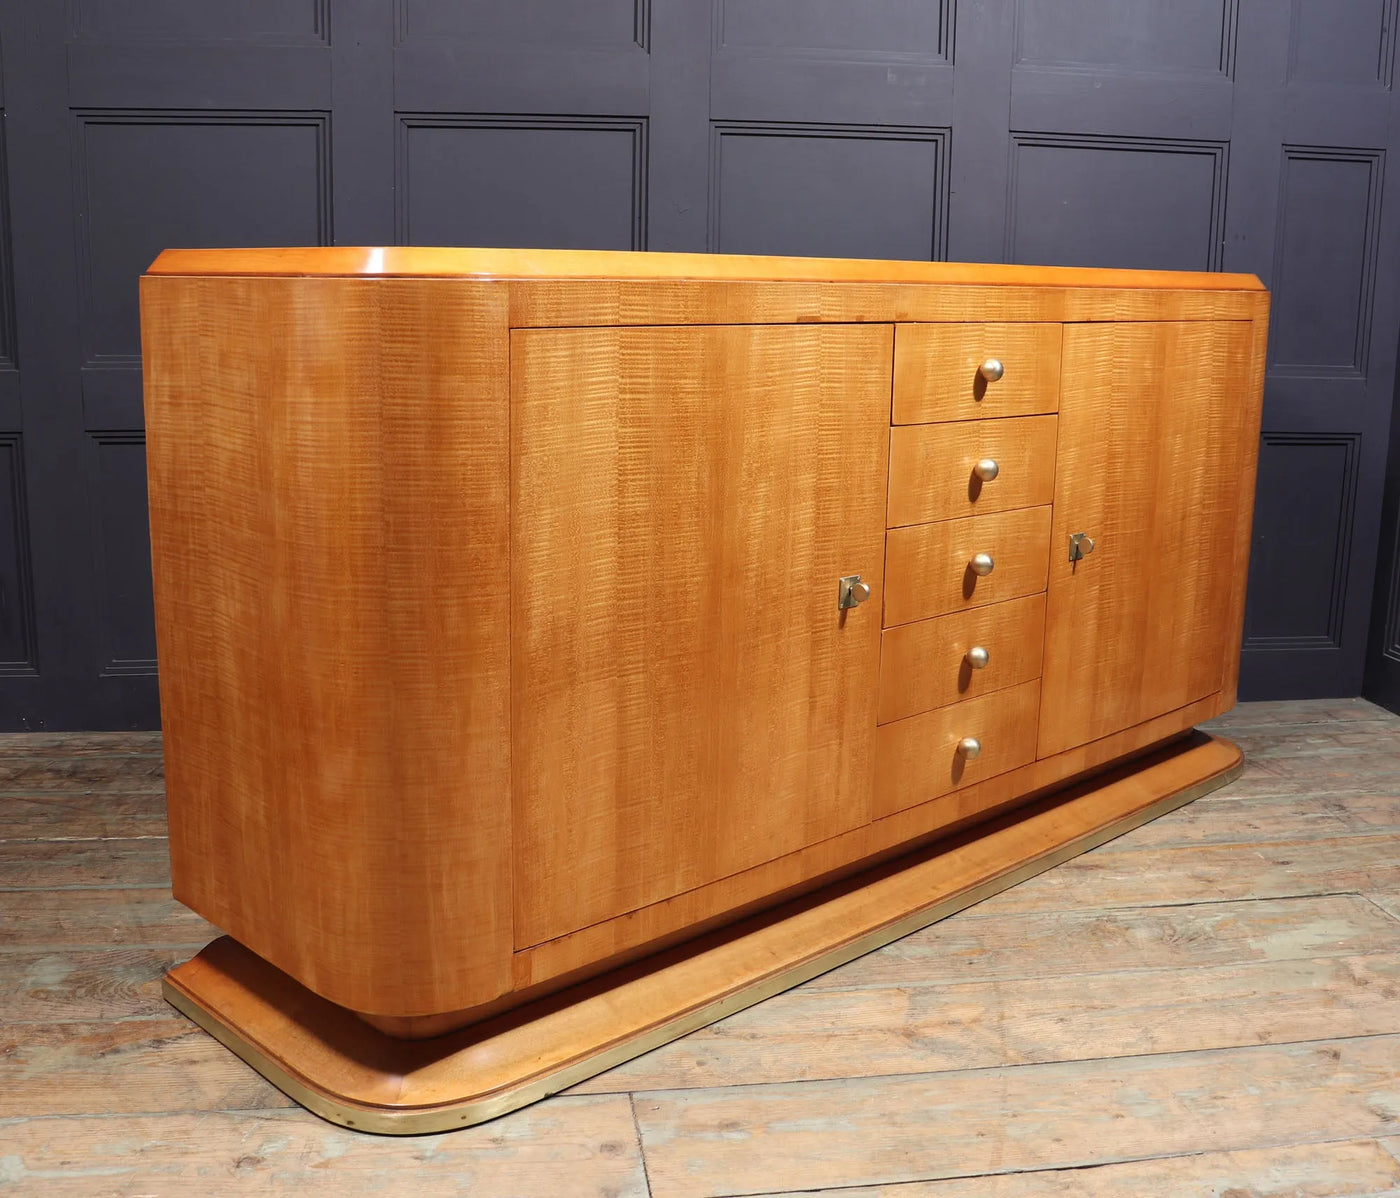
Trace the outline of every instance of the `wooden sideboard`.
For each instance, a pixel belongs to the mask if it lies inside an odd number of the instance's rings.
[[[987,894],[1229,777],[1239,753],[1190,729],[1235,702],[1269,298],[1252,276],[601,252],[325,248],[164,252],[141,282],[152,540],[174,894],[231,936],[170,976],[170,998],[314,1110],[373,1131],[455,1126],[519,1104]],[[538,1062],[553,1033],[557,1068]]]

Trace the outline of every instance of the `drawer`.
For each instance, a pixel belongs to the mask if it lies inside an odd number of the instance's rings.
[[[1042,414],[1057,412],[1060,374],[1061,328],[1060,324],[899,324],[895,333],[892,421],[895,425]],[[981,367],[991,359],[999,363],[1003,373],[994,380]]]
[[[877,729],[874,816],[880,818],[1032,762],[1035,758],[1040,682],[1036,680],[882,726]],[[972,760],[958,747],[964,738],[975,738],[981,750]]]
[[[1051,507],[1043,507],[898,529],[887,532],[883,624],[886,628],[1045,591],[1050,553]],[[986,553],[993,558],[993,570],[983,577],[972,572],[970,562],[977,553]]]
[[[888,629],[882,633],[877,723],[886,723],[1032,680],[1041,672],[1046,597],[1043,593]],[[985,664],[976,669],[967,658],[974,647],[985,650]]]
[[[1057,417],[1052,415],[1006,419],[897,427],[892,429],[887,517],[889,528],[1052,503],[1054,486]],[[985,481],[974,470],[984,459],[996,463],[995,477]]]

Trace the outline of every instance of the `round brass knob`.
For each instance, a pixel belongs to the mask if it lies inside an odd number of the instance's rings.
[[[976,737],[964,737],[958,742],[957,751],[968,761],[974,760],[980,755],[982,746]]]
[[[994,481],[999,475],[999,466],[996,460],[988,458],[978,461],[974,467],[973,473],[984,482]]]
[[[987,649],[981,646],[974,646],[967,651],[965,658],[968,665],[973,669],[981,670],[989,664],[989,654]]]
[[[994,558],[988,553],[977,553],[971,559],[969,565],[974,574],[984,577],[992,573],[994,566]]]
[[[1004,376],[1004,364],[997,358],[988,358],[979,368],[979,374],[989,382],[999,381]]]

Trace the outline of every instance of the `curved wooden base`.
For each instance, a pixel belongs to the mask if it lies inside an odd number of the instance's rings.
[[[434,1040],[402,1041],[371,1028],[353,1013],[318,997],[226,936],[166,977],[165,997],[297,1102],[334,1123],[365,1131],[395,1134],[434,1132],[474,1124],[526,1105],[915,931],[1130,830],[1234,779],[1241,767],[1241,752],[1229,742],[1197,731],[1143,757],[902,858],[618,971]]]

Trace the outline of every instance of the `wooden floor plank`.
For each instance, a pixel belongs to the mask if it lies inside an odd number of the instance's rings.
[[[42,890],[66,887],[102,888],[170,886],[170,864],[168,842],[164,837],[141,839],[50,841],[7,841],[0,853],[0,890]]]
[[[1362,698],[1262,701],[1240,703],[1228,712],[1203,724],[1203,728],[1228,736],[1231,728],[1262,725],[1274,727],[1359,720],[1368,722],[1400,719],[1385,709]]]
[[[55,755],[22,756],[12,753],[0,755],[0,794],[8,793],[121,791],[162,792],[164,787],[163,759],[160,755],[142,754],[70,756]]]
[[[293,1102],[185,1017],[168,1008],[166,1017],[81,1023],[0,1025],[0,1060],[4,1061],[4,1081],[0,1088],[0,1117],[129,1113],[167,1113],[291,1107]]]
[[[168,1017],[170,1008],[161,995],[159,983],[165,972],[193,955],[190,950],[125,947],[119,949],[83,950],[17,951],[0,955],[0,1014],[6,1025],[40,1022],[85,1022],[155,1016]]]
[[[1375,1140],[1359,1140],[1229,1152],[1209,1152],[1094,1167],[846,1189],[763,1195],[765,1198],[909,1198],[1223,1198],[1400,1198],[1400,1163]]]
[[[164,793],[160,791],[104,793],[98,802],[92,796],[63,791],[0,796],[0,840],[71,839],[166,837],[168,829]]]
[[[341,1129],[296,1111],[34,1119],[0,1122],[0,1185],[49,1198],[91,1198],[95,1194],[198,1195],[296,1193],[300,1198],[405,1195],[420,1198],[450,1195],[495,1198],[646,1198],[647,1191],[630,1104],[622,1097],[578,1097],[531,1107],[490,1123],[442,1135],[395,1138],[374,1137]]]
[[[574,1092],[601,1093],[904,1075],[1400,1033],[1400,954],[1373,957],[1267,962],[1186,970],[1157,970],[921,987],[788,992],[581,1084]]]
[[[159,755],[162,751],[162,734],[158,731],[133,732],[64,732],[0,733],[0,757],[11,756],[31,757],[40,756],[66,757],[123,754]]]
[[[1286,803],[1279,803],[1279,796],[1226,793],[1211,795],[1134,830],[1130,844],[1139,848],[1206,843],[1244,844],[1254,840],[1276,841],[1386,832],[1400,833],[1400,784],[1390,790],[1368,788],[1345,794],[1331,792],[1294,796]]]
[[[1393,1156],[1400,1162],[1400,1137],[1382,1139],[1379,1143]]]
[[[1400,1133],[1400,1035],[1292,1046],[1249,1048],[1081,1063],[1022,1066],[966,1073],[644,1093],[634,1098],[654,1198],[700,1198],[774,1191],[830,1188],[1105,1164],[1151,1156],[1271,1147],[1315,1141],[1391,1136]]]
[[[1400,920],[1400,891],[1394,892],[1368,892],[1364,895],[1366,899],[1396,920]]]
[[[985,904],[952,919],[943,921],[808,982],[806,989],[931,985],[998,979],[1035,978],[1125,970],[1177,968],[1400,951],[1400,940],[1393,919],[1356,894],[1097,911],[1071,910],[1002,915],[982,914]]]
[[[219,935],[218,930],[173,899],[168,887],[143,888],[0,891],[0,950],[117,947],[152,947],[185,948],[187,957]]]
[[[1400,890],[1400,833],[1280,841],[1139,848],[1127,837],[1084,855],[985,901],[976,908],[982,914],[1121,907]]]

